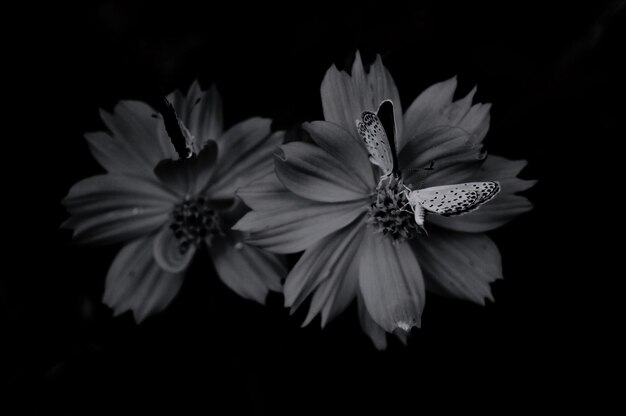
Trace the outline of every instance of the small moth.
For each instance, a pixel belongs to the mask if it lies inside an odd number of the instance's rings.
[[[493,181],[487,182],[473,182],[431,187],[417,190],[413,190],[405,186],[406,196],[414,214],[417,225],[423,228],[425,213],[433,213],[444,216],[462,215],[475,210],[493,198],[500,190],[500,183]],[[361,120],[356,120],[357,129],[368,151],[370,162],[379,167],[382,172],[379,184],[384,180],[393,176],[400,177],[400,170],[398,166],[395,142],[396,135],[393,105],[391,100],[384,100],[380,105],[377,112],[366,111],[362,113]],[[433,161],[430,166],[423,169],[428,170],[433,170]]]

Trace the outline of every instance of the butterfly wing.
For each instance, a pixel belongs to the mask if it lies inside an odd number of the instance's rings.
[[[430,187],[409,192],[409,201],[414,208],[417,205],[421,206],[425,211],[435,213],[444,216],[450,216],[461,215],[475,210],[485,203],[492,199],[500,191],[500,186],[498,182],[472,182],[452,185]]]
[[[393,173],[396,165],[395,161],[396,157],[389,140],[383,124],[377,114],[369,111],[362,112],[362,120],[356,121],[358,131],[361,136],[370,156],[369,159],[371,163],[379,167],[383,172],[383,176],[388,176]],[[388,116],[389,106],[385,105],[383,109],[386,119]],[[393,107],[391,107],[391,116],[393,121]]]
[[[190,133],[180,120],[171,102],[165,97],[163,97],[165,104],[162,111],[163,118],[166,130],[176,151],[181,159],[186,159],[190,157],[194,154],[193,139]]]
[[[379,119],[387,138],[387,142],[389,145],[391,151],[393,166],[393,172],[397,173],[399,169],[396,144],[396,128],[393,102],[390,100],[385,100],[381,102],[377,111],[377,116]]]

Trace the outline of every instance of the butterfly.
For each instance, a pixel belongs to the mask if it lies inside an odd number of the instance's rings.
[[[489,182],[473,182],[451,185],[437,186],[416,190],[411,190],[407,187],[405,190],[408,202],[414,212],[415,220],[418,226],[422,227],[424,223],[424,217],[427,212],[447,216],[462,215],[475,210],[485,203],[495,197],[500,190],[499,182],[491,181]]]
[[[176,112],[171,102],[163,95],[164,106],[161,112],[166,130],[179,157],[184,160],[190,158],[197,153],[195,150],[195,140]]]
[[[380,104],[377,113],[367,111],[363,112],[360,120],[356,120],[357,129],[362,138],[370,156],[369,157],[370,162],[379,167],[382,171],[381,180],[391,177],[394,173],[398,174],[398,167],[397,154],[395,148],[395,137],[396,133],[393,104],[391,100],[385,100]]]
[[[473,182],[432,187],[415,190],[405,186],[405,194],[418,226],[423,227],[426,213],[433,213],[444,216],[462,215],[475,210],[493,198],[500,190],[500,183],[493,181],[487,182]],[[376,113],[369,111],[362,112],[361,120],[356,120],[357,129],[368,151],[370,162],[379,167],[382,173],[379,184],[384,180],[395,176],[400,177],[400,171],[398,166],[395,142],[396,134],[392,101],[386,99],[380,104]],[[423,170],[433,170],[433,161],[429,166]]]

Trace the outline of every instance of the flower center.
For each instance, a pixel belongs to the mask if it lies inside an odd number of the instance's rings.
[[[198,245],[204,239],[209,245],[214,235],[223,235],[223,231],[221,227],[219,213],[211,206],[206,198],[202,196],[196,196],[198,197],[185,199],[182,203],[176,205],[172,213],[173,220],[170,226],[179,242],[179,251],[183,254],[187,251],[192,244]]]
[[[374,228],[376,233],[382,233],[394,241],[399,243],[411,239],[420,232],[419,228],[415,221],[413,212],[408,204],[408,200],[406,194],[406,189],[403,184],[402,179],[393,176],[384,180],[379,184],[373,197],[368,213],[367,223]]]

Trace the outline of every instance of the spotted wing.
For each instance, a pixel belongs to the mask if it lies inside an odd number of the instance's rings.
[[[371,163],[379,167],[383,171],[383,176],[390,176],[394,170],[394,154],[388,140],[387,135],[379,117],[373,112],[367,111],[362,113],[362,120],[356,121],[358,131],[364,142],[369,154],[369,159]]]
[[[492,199],[500,191],[500,186],[498,182],[472,182],[459,184],[433,187],[412,191],[409,195],[409,200],[414,207],[418,203],[425,211],[435,213],[444,216],[450,216],[461,215],[475,210],[485,203]]]

